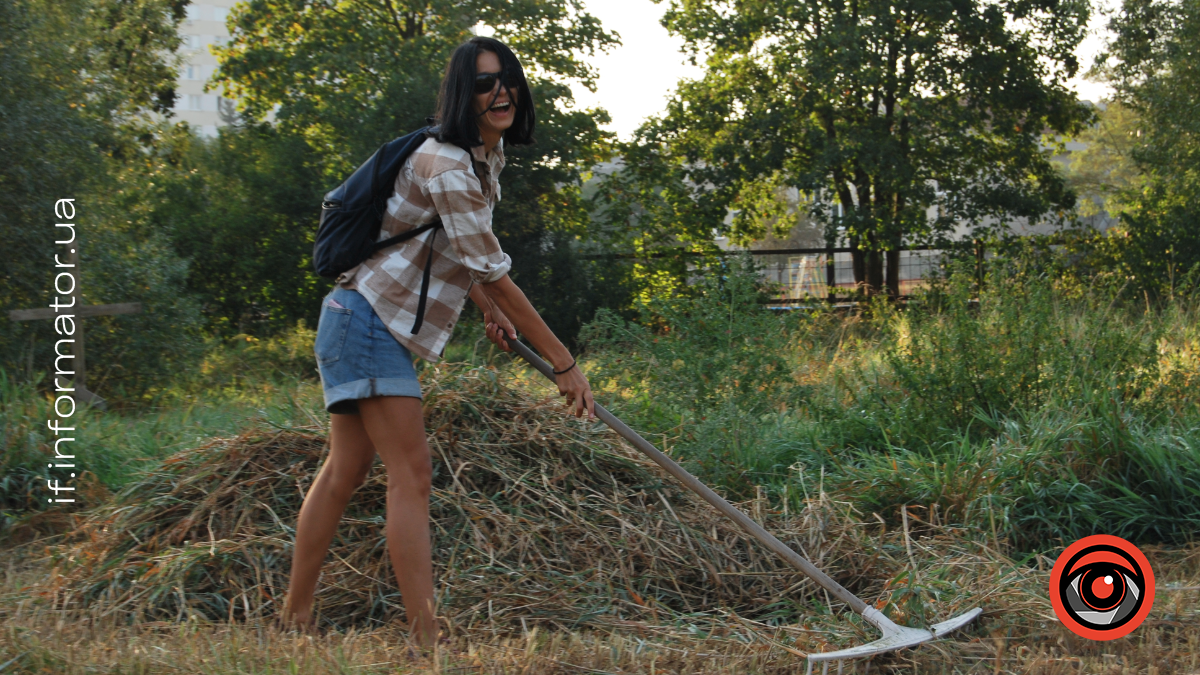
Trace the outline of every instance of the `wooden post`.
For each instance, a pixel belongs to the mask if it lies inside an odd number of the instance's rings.
[[[83,308],[81,285],[82,278],[79,253],[80,243],[77,237],[74,246],[69,249],[68,262],[73,265],[75,280],[72,296],[72,308],[77,312],[76,329],[76,347],[75,351],[73,385],[76,390],[76,397],[86,402],[95,402],[99,397],[93,394],[87,389],[86,380],[85,335],[83,317],[77,313]],[[104,408],[104,402],[100,398],[99,407]]]
[[[983,241],[979,239],[975,239],[973,243],[976,262],[976,274],[977,286],[978,292],[982,290],[984,282],[984,246]]]
[[[93,405],[103,410],[106,406],[104,399],[87,389],[86,384],[86,368],[84,318],[90,316],[129,314],[142,312],[142,303],[126,303],[86,306],[83,305],[79,259],[79,242],[77,238],[68,252],[67,260],[73,265],[72,270],[75,277],[74,289],[71,294],[73,301],[70,310],[61,314],[73,314],[75,321],[75,348],[72,361],[74,368],[72,378],[73,398]],[[11,310],[8,315],[13,322],[46,319],[53,321],[60,314],[52,307],[35,309]]]

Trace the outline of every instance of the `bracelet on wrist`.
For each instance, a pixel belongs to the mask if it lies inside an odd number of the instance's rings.
[[[576,366],[576,362],[573,358],[571,365],[564,369],[560,370],[555,370],[552,372],[556,375],[564,374],[569,371]]]

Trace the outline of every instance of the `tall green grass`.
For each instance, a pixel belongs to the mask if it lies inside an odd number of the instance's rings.
[[[869,513],[893,522],[906,504],[923,517],[979,529],[1025,550],[1046,549],[1082,535],[1105,532],[1140,542],[1184,542],[1200,528],[1200,412],[1195,391],[1200,381],[1200,335],[1195,302],[1182,301],[1158,310],[1124,304],[1107,292],[1063,288],[1040,264],[998,259],[981,290],[972,274],[951,274],[901,312],[881,301],[848,318],[822,310],[778,316],[757,303],[755,275],[746,263],[708,274],[695,295],[659,300],[644,305],[637,325],[602,314],[584,333],[591,351],[589,373],[615,407],[635,425],[663,439],[701,475],[739,497],[751,497],[756,485],[768,485],[777,499],[798,499],[817,481]]]
[[[117,401],[107,413],[81,405],[69,421],[74,424],[76,462],[81,470],[80,497],[82,506],[126,485],[161,459],[185,447],[200,445],[208,438],[235,434],[253,421],[284,427],[327,423],[312,348],[314,332],[302,325],[274,339],[262,340],[241,336],[222,342],[211,342],[203,359],[191,369],[177,374],[170,385],[151,391],[143,401]],[[45,480],[64,477],[47,467],[47,458],[53,456],[54,435],[45,424],[55,416],[52,409],[53,398],[38,391],[37,382],[20,382],[0,369],[0,534],[16,522],[45,508]]]

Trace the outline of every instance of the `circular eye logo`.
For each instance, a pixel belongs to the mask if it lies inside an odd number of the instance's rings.
[[[1049,594],[1057,617],[1070,630],[1080,636],[1095,640],[1110,640],[1124,636],[1140,625],[1149,613],[1154,600],[1154,575],[1144,554],[1130,543],[1118,537],[1107,535],[1093,535],[1080,540],[1068,547],[1057,560],[1051,574]]]

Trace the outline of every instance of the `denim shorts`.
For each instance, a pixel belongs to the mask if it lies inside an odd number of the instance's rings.
[[[361,293],[338,286],[323,299],[314,350],[322,383],[327,412],[338,414],[358,414],[357,400],[377,396],[404,396],[421,398],[422,394],[410,351],[391,334]]]

